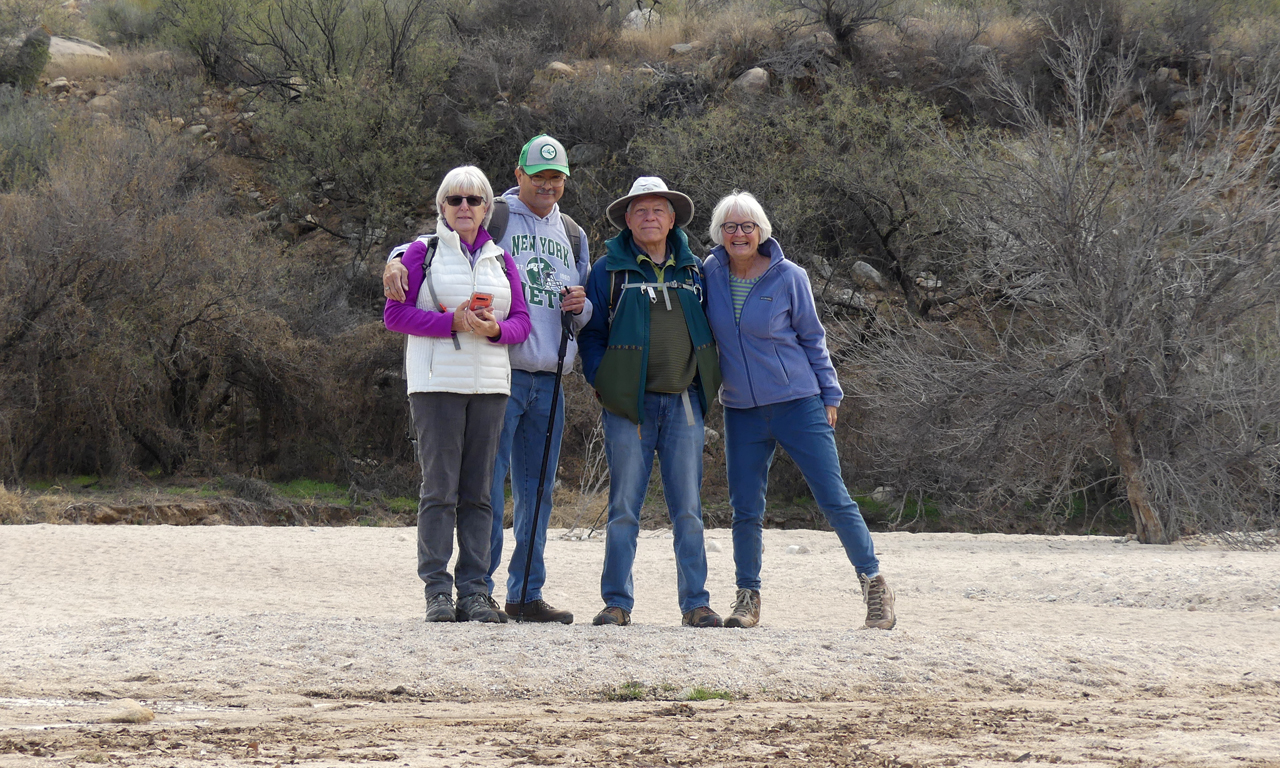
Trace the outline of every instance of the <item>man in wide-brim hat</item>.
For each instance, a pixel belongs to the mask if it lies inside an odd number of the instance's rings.
[[[671,189],[658,177],[639,177],[628,194],[611,203],[605,215],[621,232],[606,242],[606,256],[595,263],[587,282],[587,297],[596,310],[579,336],[584,373],[601,399],[611,483],[601,592],[605,607],[592,622],[597,625],[628,625],[634,602],[632,575],[640,518],[654,456],[658,457],[674,538],[682,624],[699,627],[721,627],[721,619],[709,606],[700,491],[702,480],[703,418],[720,382],[717,352],[704,310],[702,262],[691,252],[686,234],[679,228],[692,220],[694,205],[688,196]]]

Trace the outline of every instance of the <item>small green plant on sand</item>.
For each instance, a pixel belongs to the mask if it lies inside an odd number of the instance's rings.
[[[687,699],[691,701],[705,701],[714,699],[718,699],[728,701],[732,701],[733,697],[728,691],[716,690],[695,686]]]

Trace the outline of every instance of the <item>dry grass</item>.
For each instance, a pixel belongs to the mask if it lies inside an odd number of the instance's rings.
[[[26,522],[24,506],[20,495],[9,490],[4,484],[0,482],[0,524],[14,524]]]
[[[167,66],[173,59],[172,55],[154,50],[136,49],[114,49],[110,58],[87,56],[77,57],[49,62],[42,75],[49,81],[63,76],[70,80],[85,80],[97,78],[108,79],[122,79],[131,74],[143,71],[153,70]]]

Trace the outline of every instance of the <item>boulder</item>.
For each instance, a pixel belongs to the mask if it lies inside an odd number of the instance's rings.
[[[51,60],[56,62],[79,57],[88,57],[109,59],[112,55],[106,48],[95,42],[73,37],[51,36],[49,46],[49,55]]]
[[[684,43],[681,43],[670,46],[670,50],[677,55],[686,55],[693,52],[696,48],[692,44]]]
[[[625,18],[622,23],[622,28],[630,30],[644,30],[661,25],[661,16],[653,8],[632,10]]]
[[[863,288],[869,290],[883,289],[885,286],[885,281],[882,275],[872,266],[864,261],[858,260],[853,264],[852,271],[854,280]]]
[[[741,93],[753,95],[763,94],[768,89],[770,82],[770,77],[767,71],[759,67],[755,67],[743,73],[732,83],[732,88]]]
[[[587,143],[574,144],[567,151],[567,158],[571,168],[579,166],[589,166],[596,165],[604,159],[607,153],[607,148],[603,145]]]
[[[88,102],[88,106],[91,111],[111,115],[117,114],[121,111],[121,106],[118,100],[112,96],[108,95],[101,95],[95,97]]]
[[[571,77],[577,74],[576,70],[571,66],[559,61],[552,61],[546,68],[546,73],[551,76],[556,76]]]

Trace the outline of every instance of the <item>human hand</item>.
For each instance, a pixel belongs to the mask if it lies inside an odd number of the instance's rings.
[[[453,312],[453,316],[451,330],[455,333],[468,332],[471,328],[468,316],[469,311],[467,303],[461,303]]]
[[[833,428],[836,424],[838,416],[838,409],[834,406],[825,406],[826,415],[829,426]]]
[[[393,258],[387,262],[383,272],[384,295],[389,299],[404,301],[408,285],[408,272],[400,258]]]
[[[501,329],[489,308],[482,308],[476,311],[467,310],[467,319],[472,331],[487,338],[493,339],[500,335]]]
[[[562,299],[561,310],[568,313],[579,314],[584,310],[586,302],[584,286],[574,285],[565,288],[562,294]]]

